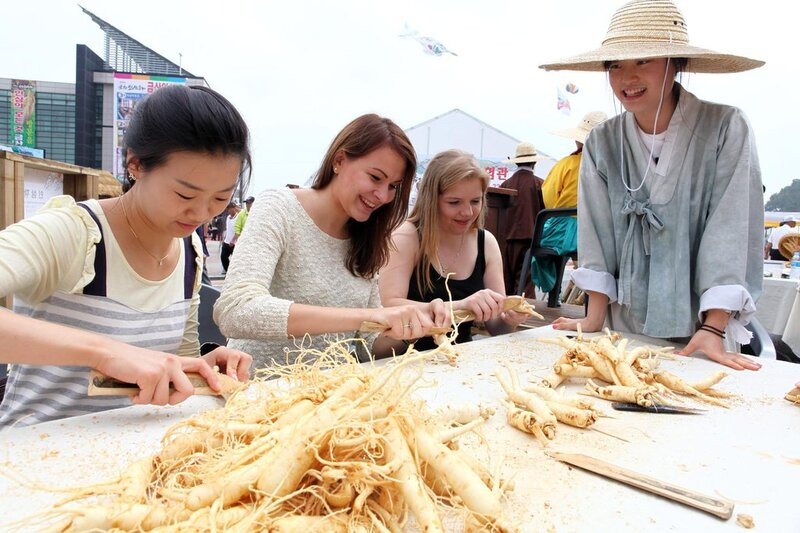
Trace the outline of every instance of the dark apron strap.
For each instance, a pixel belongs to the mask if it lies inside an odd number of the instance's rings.
[[[86,205],[82,203],[77,203],[77,205],[86,210],[95,222],[101,234],[101,240],[95,246],[95,252],[94,269],[95,275],[91,282],[83,288],[83,294],[89,295],[106,297],[107,276],[106,255],[105,242],[103,236],[103,228],[96,214]]]
[[[183,239],[184,243],[184,256],[185,260],[184,269],[184,295],[185,299],[191,299],[193,295],[197,269],[196,261],[197,255],[192,243],[192,236],[190,235]]]
[[[96,244],[94,266],[95,275],[92,281],[83,288],[83,294],[89,295],[107,297],[107,272],[106,251],[104,243],[102,226],[97,216],[89,207],[82,203],[78,203],[78,205],[86,210],[98,226],[101,236],[101,241]],[[183,239],[184,243],[184,295],[185,299],[192,299],[197,269],[196,260],[197,254],[191,243],[191,235]]]

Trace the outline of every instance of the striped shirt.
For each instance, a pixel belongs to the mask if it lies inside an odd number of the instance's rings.
[[[58,290],[40,302],[32,304],[21,298],[14,298],[14,312],[42,320],[97,333],[134,346],[176,354],[183,344],[196,286],[197,252],[191,237],[186,238],[181,251],[183,259],[173,274],[183,277],[183,291],[174,301],[156,310],[143,311],[108,296],[108,270],[123,268],[116,262],[122,255],[104,217],[98,216],[99,204],[94,203],[91,209],[79,203],[90,215],[100,230],[101,238],[95,247],[93,277],[80,294]],[[0,427],[11,425],[25,425],[132,405],[128,397],[87,397],[89,368],[76,366],[48,366],[14,365],[10,369],[5,397],[0,405]],[[117,272],[110,279],[118,277]]]

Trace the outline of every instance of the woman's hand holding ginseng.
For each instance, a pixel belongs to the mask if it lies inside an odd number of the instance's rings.
[[[454,303],[455,308],[468,311],[474,315],[476,320],[485,322],[498,317],[503,313],[503,304],[506,297],[499,293],[490,289],[483,289],[474,293],[466,298]]]
[[[531,315],[519,312],[512,309],[501,313],[500,318],[507,324],[515,328],[517,327],[531,317]]]
[[[388,329],[384,332],[389,337],[400,340],[409,340],[427,336],[434,324],[429,312],[419,306],[410,304],[392,307],[383,307],[375,310],[375,316],[370,320],[385,325]]]
[[[205,378],[211,388],[216,391],[221,390],[221,385],[215,372],[204,359],[197,357],[181,357],[171,354],[141,348],[121,343],[115,344],[107,356],[101,358],[98,364],[92,366],[97,370],[110,377],[129,383],[135,383],[141,391],[131,399],[136,404],[173,405],[181,402],[193,394],[194,388],[185,372],[195,372]]]
[[[224,373],[228,376],[242,382],[247,381],[249,374],[249,370],[252,363],[252,357],[246,353],[226,347],[220,346],[202,357],[212,368],[216,366]]]

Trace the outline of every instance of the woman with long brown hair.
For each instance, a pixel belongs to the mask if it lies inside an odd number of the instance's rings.
[[[445,302],[452,296],[452,310],[470,310],[478,320],[485,322],[491,334],[509,333],[528,316],[512,311],[504,312],[502,305],[505,298],[502,261],[498,244],[494,236],[483,228],[485,209],[485,193],[490,179],[471,154],[453,149],[437,154],[425,170],[416,203],[410,217],[393,235],[393,250],[387,266],[381,271],[380,285],[382,302],[386,305],[404,305],[414,303],[432,315],[437,326],[450,322],[450,310]],[[471,321],[459,324],[458,343],[471,341]],[[434,347],[432,339],[427,337],[414,343],[417,349],[429,349]]]
[[[214,317],[233,347],[245,347],[254,356],[256,366],[286,363],[284,348],[291,349],[307,335],[313,347],[324,348],[324,334],[345,334],[355,338],[361,322],[370,321],[385,324],[389,336],[400,340],[424,335],[432,324],[429,314],[414,306],[381,308],[376,273],[387,260],[390,234],[402,221],[407,210],[410,188],[416,168],[416,156],[409,140],[400,128],[389,119],[370,114],[355,119],[340,132],[329,147],[310,189],[267,190],[259,195],[231,261],[225,288],[215,307]],[[380,338],[372,351],[382,352]]]

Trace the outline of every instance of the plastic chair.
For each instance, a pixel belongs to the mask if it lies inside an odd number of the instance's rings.
[[[216,343],[222,346],[226,345],[227,341],[226,337],[222,334],[213,319],[213,308],[216,301],[220,294],[220,290],[208,284],[202,284],[200,290],[200,300],[198,312],[198,333],[200,345],[206,342]]]
[[[556,267],[556,284],[548,294],[547,307],[560,307],[559,296],[561,288],[561,282],[567,261],[571,258],[576,258],[577,251],[571,251],[565,254],[559,254],[554,250],[540,245],[545,222],[551,218],[577,215],[577,207],[569,208],[543,209],[538,212],[534,228],[534,235],[529,249],[524,256],[521,274],[518,283],[516,294],[521,295],[530,276],[531,257],[551,257]]]
[[[777,360],[777,352],[769,333],[756,317],[753,317],[750,322],[745,328],[753,334],[750,344],[751,349],[756,356],[765,359]]]

